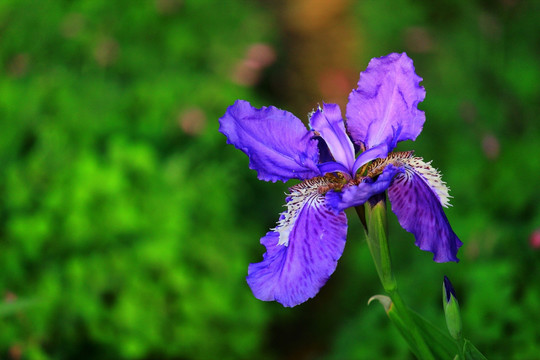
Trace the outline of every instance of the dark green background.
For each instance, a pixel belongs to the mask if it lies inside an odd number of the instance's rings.
[[[534,231],[540,228],[540,100],[540,30],[538,1],[339,1],[342,10],[334,14],[332,2],[302,0],[304,11],[290,11],[291,2],[229,0],[59,1],[4,0],[0,6],[0,359],[411,359],[410,353],[379,305],[366,306],[369,297],[382,292],[358,220],[350,212],[348,244],[335,274],[315,299],[292,309],[254,299],[244,279],[248,263],[260,261],[264,248],[257,243],[281,212],[287,185],[258,182],[244,154],[230,146],[218,131],[218,119],[237,98],[288,109],[305,121],[307,112],[327,98],[323,94],[338,94],[342,105],[370,58],[404,50],[412,57],[428,94],[421,106],[428,118],[419,140],[399,145],[401,150],[413,150],[441,170],[451,189],[453,207],[445,211],[454,229],[463,242],[459,264],[437,264],[413,245],[413,237],[399,227],[393,214],[389,214],[391,247],[397,278],[407,303],[442,328],[441,286],[444,273],[452,280],[462,307],[465,335],[491,359],[538,359],[540,355],[540,249],[530,246]],[[330,22],[345,26],[350,36],[341,35],[346,55],[326,66],[329,48],[321,41],[320,56],[300,56],[296,52],[307,37],[324,39],[328,32],[308,27],[299,34],[292,25],[312,24],[306,10],[332,15]],[[298,75],[299,61],[343,75],[348,90],[331,92],[322,80],[318,89],[306,79],[319,79],[307,64],[305,77]],[[254,70],[245,53],[261,42],[275,51],[275,62]],[[259,81],[250,80],[249,75],[260,75]]]

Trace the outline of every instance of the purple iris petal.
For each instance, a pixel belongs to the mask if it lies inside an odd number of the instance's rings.
[[[332,162],[328,162],[324,163],[318,165],[318,166],[322,176],[328,173],[339,172],[340,172],[345,175],[345,177],[349,179],[351,178],[350,171],[349,169],[340,163],[331,161]]]
[[[395,175],[405,170],[400,167],[396,167],[390,164],[383,171],[374,182],[363,182],[359,184],[346,187],[340,192],[331,191],[326,194],[326,198],[328,205],[334,212],[339,213],[345,209],[363,204],[371,197],[377,194],[384,192],[390,185]]]
[[[396,215],[401,226],[406,230],[414,234],[416,240],[415,244],[422,250],[433,252],[435,262],[459,261],[456,255],[459,248],[462,244],[452,229],[445,215],[439,198],[425,181],[412,168],[407,168],[405,173],[397,175],[387,192],[392,206],[392,210]]]
[[[313,138],[313,132],[307,130],[300,120],[290,113],[273,107],[263,107],[259,109],[254,108],[247,101],[239,100],[229,107],[224,115],[220,120],[220,130],[227,138],[227,142],[233,145],[247,154],[250,161],[249,166],[258,172],[258,179],[274,182],[278,180],[285,181],[294,178],[302,180],[312,178],[319,175],[318,164],[318,152],[317,141]]]
[[[344,249],[347,230],[347,219],[343,212],[336,215],[327,208],[324,202],[324,195],[317,194],[316,190],[304,202],[291,228],[287,229],[288,244],[280,246],[280,235],[278,227],[273,231],[267,233],[260,241],[268,250],[263,256],[263,262],[249,265],[247,281],[257,299],[267,301],[275,300],[287,307],[293,307],[315,296],[328,279],[335,269]]]
[[[351,172],[355,158],[355,154],[354,147],[346,132],[340,109],[337,104],[323,104],[323,108],[314,112],[310,120],[311,127],[320,134],[327,144],[336,162],[343,164]]]
[[[445,291],[446,298],[446,302],[447,304],[450,303],[451,297],[451,296],[455,296],[453,297],[456,298],[456,294],[452,285],[452,284],[446,275],[445,274],[443,282]]]
[[[325,104],[311,116],[310,124],[314,131],[306,129],[300,120],[290,113],[273,107],[254,108],[247,101],[239,100],[229,108],[220,120],[220,131],[227,137],[227,141],[248,155],[250,168],[257,171],[259,179],[269,181],[285,181],[294,178],[304,181],[290,188],[291,193],[287,198],[287,210],[281,214],[277,225],[259,241],[267,248],[262,261],[249,266],[247,280],[256,298],[267,301],[277,301],[288,307],[295,306],[315,296],[334,271],[344,249],[347,230],[347,220],[344,210],[379,198],[387,189],[394,212],[403,228],[414,234],[418,248],[434,253],[435,262],[457,261],[457,251],[462,244],[451,228],[441,206],[448,206],[448,189],[436,170],[419,158],[412,157],[412,153],[389,154],[399,141],[415,140],[422,130],[426,115],[417,106],[425,97],[425,89],[419,85],[422,80],[415,72],[412,60],[405,54],[392,53],[384,57],[372,59],[360,78],[357,89],[352,91],[348,99],[346,129],[338,104]],[[344,175],[328,176],[321,175],[339,172]],[[358,149],[365,151],[355,159]],[[382,159],[367,166],[363,166],[376,159]],[[362,167],[362,174],[356,174]]]
[[[417,105],[425,99],[425,89],[418,84],[422,80],[415,72],[412,60],[405,54],[392,53],[384,57],[372,59],[365,71],[361,73],[357,89],[352,91],[349,97],[349,102],[347,106],[347,126],[353,140],[357,143],[362,143],[369,149],[379,144],[387,143],[391,152],[397,141],[415,140],[421,131],[425,120],[424,111],[418,110]]]
[[[314,138],[318,141],[319,161],[320,163],[329,162],[333,162],[334,160],[326,143],[319,135]]]
[[[376,146],[362,153],[357,157],[355,162],[353,166],[353,174],[355,174],[361,166],[369,162],[378,158],[384,158],[388,155],[389,149],[387,144],[383,143]]]

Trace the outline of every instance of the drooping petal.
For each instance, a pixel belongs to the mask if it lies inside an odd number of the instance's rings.
[[[435,262],[460,261],[457,257],[457,252],[462,243],[452,229],[442,208],[442,204],[447,204],[447,190],[446,198],[436,191],[436,184],[431,184],[427,178],[423,176],[422,170],[407,165],[404,172],[396,176],[388,191],[389,200],[401,226],[406,230],[414,234],[416,240],[415,244],[422,250],[433,252]]]
[[[411,156],[402,160],[404,164],[416,173],[420,175],[421,177],[436,195],[443,207],[450,207],[450,200],[449,189],[443,180],[439,171],[431,166],[431,161],[426,162],[420,157]]]
[[[318,159],[318,150],[317,141],[313,138],[313,132],[307,130],[300,120],[290,113],[273,107],[263,107],[259,109],[254,108],[247,101],[239,100],[229,107],[224,115],[220,120],[220,130],[227,138],[227,142],[233,145],[248,155],[250,168],[257,171],[259,179],[274,182],[278,180],[285,181],[294,178],[303,180],[320,175],[317,167]]]
[[[415,140],[421,131],[425,120],[425,113],[416,107],[425,97],[425,89],[418,84],[422,80],[415,72],[412,60],[405,54],[392,53],[386,56],[372,59],[365,71],[361,73],[357,89],[351,92],[347,109],[347,127],[355,143],[362,143],[369,149],[379,144],[387,143],[390,152],[398,141]]]
[[[339,106],[336,104],[323,104],[323,108],[314,112],[310,120],[310,124],[313,130],[317,131],[327,144],[336,162],[343,164],[351,173],[355,157],[355,153],[353,144],[347,135]]]
[[[404,171],[403,168],[397,167],[390,164],[384,170],[374,181],[363,182],[359,184],[346,187],[340,192],[334,191],[330,191],[326,194],[326,198],[328,205],[334,212],[339,213],[345,209],[363,204],[371,197],[377,194],[384,192],[390,185],[395,175]]]
[[[268,233],[260,240],[267,250],[263,257],[263,262],[249,265],[247,281],[257,299],[268,301],[277,301],[287,307],[293,307],[315,296],[334,271],[341,256],[345,245],[347,226],[347,220],[344,213],[335,214],[325,205],[325,196],[319,193],[318,188],[327,184],[323,178],[315,178],[299,184],[291,188],[291,194],[288,198],[287,211],[283,213],[277,227]]]

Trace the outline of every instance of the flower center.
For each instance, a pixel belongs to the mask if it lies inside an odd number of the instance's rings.
[[[373,178],[381,174],[387,165],[391,164],[397,167],[403,166],[409,159],[413,157],[413,151],[409,151],[405,152],[395,152],[388,154],[387,158],[381,159],[377,159],[370,164],[367,169],[367,177]]]

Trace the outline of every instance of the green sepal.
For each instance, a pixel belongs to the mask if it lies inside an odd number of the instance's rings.
[[[487,358],[472,344],[469,340],[465,339],[464,344],[463,351],[465,359],[466,360],[487,360]]]
[[[453,338],[461,344],[462,338],[462,324],[459,304],[457,300],[451,283],[449,279],[445,276],[443,283],[442,291],[443,299],[443,307],[448,331]]]

